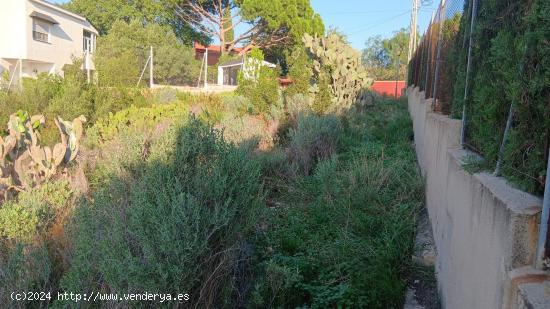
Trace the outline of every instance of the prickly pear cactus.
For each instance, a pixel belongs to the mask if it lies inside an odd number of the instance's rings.
[[[8,124],[9,135],[5,137],[0,137],[0,194],[7,200],[7,193],[11,190],[20,191],[39,184],[56,174],[58,168],[63,162],[67,163],[75,159],[78,152],[79,143],[83,133],[83,123],[87,120],[83,115],[71,121],[65,121],[58,116],[55,121],[61,136],[61,143],[56,144],[53,148],[38,146],[40,136],[37,129],[45,123],[45,118],[41,115],[30,116],[25,112],[19,111],[10,116]]]
[[[56,124],[61,133],[62,139],[62,143],[67,145],[66,146],[65,161],[68,162],[74,160],[78,152],[79,147],[79,143],[83,133],[83,125],[86,121],[86,119],[83,115],[71,121],[66,121],[59,117],[55,119]]]
[[[314,37],[306,33],[303,38],[303,42],[308,50],[313,59],[314,74],[317,76],[321,75],[324,71],[328,73],[331,79],[330,88],[332,95],[332,105],[330,109],[334,111],[340,111],[348,108],[353,104],[363,99],[360,95],[361,91],[372,84],[372,79],[368,78],[366,70],[362,64],[360,54],[342,39],[339,35],[332,33],[325,37],[320,38]]]

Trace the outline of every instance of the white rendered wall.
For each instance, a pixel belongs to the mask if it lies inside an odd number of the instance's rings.
[[[84,19],[73,14],[67,14],[50,5],[31,0],[27,2],[27,9],[26,28],[29,30],[26,36],[26,43],[28,47],[27,56],[27,60],[52,64],[54,66],[42,66],[27,62],[23,67],[24,75],[37,68],[41,68],[44,70],[51,69],[50,73],[60,73],[65,64],[71,64],[73,57],[83,58],[83,31],[86,30],[96,34],[95,29]],[[56,20],[59,24],[51,26],[50,33],[50,42],[46,43],[33,40],[32,32],[33,19],[27,16],[35,11],[47,15]]]
[[[9,59],[15,59],[26,58],[26,46],[27,42],[26,38],[27,32],[26,25],[26,21],[28,17],[26,13],[26,0],[0,0],[0,58]]]

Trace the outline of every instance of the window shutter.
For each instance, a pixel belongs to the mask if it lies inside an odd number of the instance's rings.
[[[33,31],[39,32],[42,33],[49,34],[49,25],[46,24],[42,22],[35,20],[34,22]]]

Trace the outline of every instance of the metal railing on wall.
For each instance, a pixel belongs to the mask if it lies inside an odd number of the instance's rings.
[[[543,15],[550,9],[550,4],[542,0],[526,2],[519,0],[503,2],[489,2],[478,0],[441,0],[417,48],[412,54],[409,64],[408,84],[424,92],[426,99],[432,98],[432,110],[456,118],[460,118],[462,123],[461,144],[485,158],[482,168],[491,170],[496,177],[502,175],[526,191],[544,196],[536,264],[538,268],[549,267],[550,247],[548,225],[550,218],[550,124],[546,119],[550,119],[550,86],[544,77],[550,69],[542,65],[550,63],[548,49],[544,49],[550,30],[550,25]]]

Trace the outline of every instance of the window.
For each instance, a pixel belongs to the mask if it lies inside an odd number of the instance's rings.
[[[33,39],[37,41],[49,43],[50,35],[50,26],[49,24],[35,19],[33,23]]]
[[[86,52],[90,53],[90,54],[94,52],[93,35],[91,32],[84,30],[83,37],[83,51]]]

